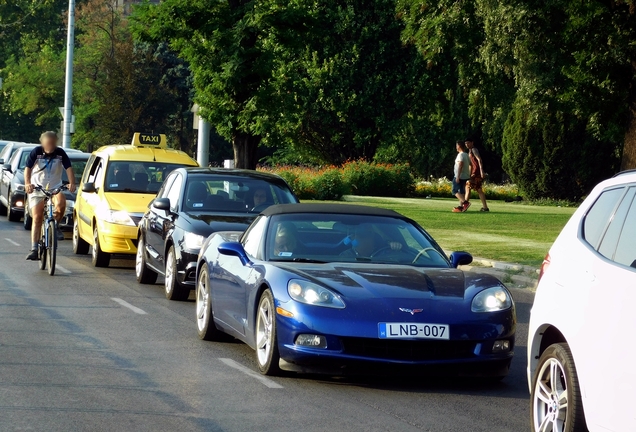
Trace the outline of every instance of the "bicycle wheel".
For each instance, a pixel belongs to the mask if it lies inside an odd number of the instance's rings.
[[[46,269],[47,258],[46,235],[45,223],[43,223],[42,226],[41,231],[42,233],[40,242],[39,247],[39,256],[40,260],[39,267],[42,271]]]
[[[48,246],[48,272],[50,276],[54,275],[55,271],[56,262],[57,240],[56,223],[52,220],[48,222],[48,228],[47,232],[48,240],[47,242]]]

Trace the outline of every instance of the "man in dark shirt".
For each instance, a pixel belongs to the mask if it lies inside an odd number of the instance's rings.
[[[40,138],[41,145],[32,150],[27,160],[25,170],[25,188],[29,201],[29,208],[33,219],[31,233],[32,243],[30,252],[27,256],[27,260],[38,260],[38,246],[43,219],[45,194],[34,189],[37,184],[47,189],[54,189],[62,186],[62,174],[65,169],[69,180],[68,190],[75,193],[75,178],[70,160],[65,151],[57,146],[57,135],[50,131],[42,134]],[[54,215],[55,220],[59,223],[66,211],[66,201],[63,193],[59,193],[53,197],[55,206]],[[60,241],[64,239],[63,233],[58,229],[57,236]]]

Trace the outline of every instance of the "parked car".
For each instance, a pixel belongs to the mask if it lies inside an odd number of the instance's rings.
[[[633,364],[636,353],[636,338],[633,333],[636,328],[636,245],[636,170],[622,173],[599,184],[575,212],[554,243],[543,263],[529,323],[527,379],[531,395],[531,422],[533,431],[636,431],[636,416],[632,407],[636,396],[636,369]]]
[[[248,344],[256,353],[256,362],[261,373],[271,375],[283,370],[337,373],[383,372],[414,373],[422,371],[503,378],[508,372],[514,351],[516,319],[514,302],[506,287],[493,276],[458,270],[458,265],[471,263],[473,257],[465,252],[454,252],[449,258],[426,231],[413,221],[391,210],[341,204],[294,204],[270,206],[243,232],[216,232],[202,246],[197,267],[196,318],[199,338],[215,341],[228,334]]]
[[[71,162],[75,177],[75,182],[78,186],[82,177],[82,176],[87,163],[91,155],[87,153],[70,149],[65,149]],[[73,223],[73,213],[77,192],[72,193],[68,190],[64,190],[63,193],[66,199],[66,212],[59,224],[59,228],[64,232],[68,232],[72,231]],[[25,202],[25,208],[23,221],[25,230],[31,230],[32,219],[28,205],[28,199]],[[66,185],[69,181],[66,171],[63,171],[62,179]]]
[[[202,244],[209,235],[218,231],[244,231],[260,212],[272,204],[293,203],[298,202],[287,183],[278,176],[250,170],[203,168],[181,168],[172,172],[139,223],[139,235],[136,262],[136,276],[139,283],[155,283],[158,274],[165,275],[164,282],[166,297],[171,300],[186,300],[195,284],[197,258]]]
[[[25,198],[24,175],[24,169],[30,152],[36,145],[17,146],[8,162],[2,165],[2,170],[0,178],[0,206],[4,206],[6,210],[7,219],[12,222],[18,222],[24,213]]]
[[[137,251],[138,224],[149,203],[153,200],[167,175],[176,168],[187,166],[198,166],[197,162],[184,152],[168,148],[165,135],[135,133],[131,145],[111,145],[102,147],[94,152],[89,160],[83,175],[74,208],[73,227],[73,249],[75,254],[87,254],[91,247],[93,265],[97,267],[107,267],[113,254],[134,257]]]
[[[4,146],[0,152],[0,167],[4,167],[4,165],[9,163],[14,153],[18,148],[25,147],[33,147],[37,144],[24,143],[20,142],[6,142],[5,146]],[[0,200],[0,214],[5,215],[7,210],[7,206]]]

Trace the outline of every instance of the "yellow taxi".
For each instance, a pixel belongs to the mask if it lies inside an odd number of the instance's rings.
[[[110,145],[99,148],[91,156],[84,171],[75,203],[73,218],[73,250],[75,254],[87,254],[92,245],[92,264],[97,267],[107,267],[113,254],[135,255],[138,231],[137,226],[148,206],[155,196],[168,174],[176,168],[186,166],[198,166],[197,162],[184,152],[168,148],[165,135],[135,133],[131,145]]]

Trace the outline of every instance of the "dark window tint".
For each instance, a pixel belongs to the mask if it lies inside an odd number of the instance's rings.
[[[624,187],[603,192],[589,210],[584,220],[583,232],[583,236],[590,245],[596,249],[598,245],[617,204],[624,192]]]
[[[609,259],[614,259],[614,253],[615,253],[619,238],[621,235],[628,211],[629,211],[636,192],[636,188],[630,188],[618,207],[611,219],[610,223],[605,233],[602,238],[598,252]]]
[[[636,248],[633,241],[636,239],[636,199],[632,199],[630,211],[627,214],[615,253],[614,260],[618,263],[636,268]]]

